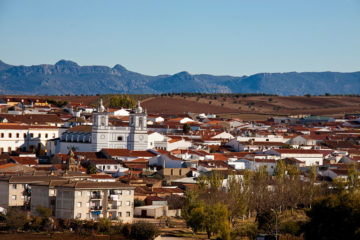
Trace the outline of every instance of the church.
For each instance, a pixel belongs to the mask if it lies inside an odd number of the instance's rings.
[[[139,100],[134,110],[130,113],[128,126],[114,126],[109,123],[109,117],[111,113],[107,113],[101,98],[97,111],[92,114],[92,126],[78,126],[68,130],[61,135],[59,143],[59,153],[68,153],[73,148],[78,152],[97,152],[104,148],[117,148],[141,151],[148,149],[147,118],[147,113],[140,105]]]

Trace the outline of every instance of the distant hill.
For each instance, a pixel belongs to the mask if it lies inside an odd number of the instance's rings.
[[[333,94],[360,94],[360,72],[347,73],[331,72],[307,72],[299,73],[295,72],[281,73],[261,73],[249,76],[216,76],[204,74],[193,75],[187,72],[182,72],[172,75],[149,76],[130,71],[118,64],[112,68],[105,66],[81,66],[71,61],[61,60],[54,65],[49,64],[29,66],[13,66],[0,61],[0,94],[36,94],[40,95],[73,94],[138,93],[136,94],[150,93],[192,92],[221,93],[263,93],[285,95],[323,94],[327,92]]]

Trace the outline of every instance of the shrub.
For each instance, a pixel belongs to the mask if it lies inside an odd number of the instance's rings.
[[[51,209],[49,208],[44,207],[40,205],[39,204],[36,208],[36,211],[38,215],[42,218],[49,218],[51,215]]]
[[[284,222],[280,225],[279,232],[283,233],[284,234],[289,234],[295,236],[297,236],[301,234],[301,229],[304,223],[303,222],[295,221],[287,221],[289,222]]]
[[[12,231],[16,231],[24,228],[24,227],[27,222],[27,217],[25,212],[19,209],[15,208],[9,208],[6,215],[6,225],[8,229]]]
[[[97,231],[101,233],[110,233],[111,229],[111,221],[105,218],[101,218],[97,223]]]
[[[135,222],[131,227],[131,231],[130,236],[132,239],[141,240],[151,240],[155,238],[159,233],[158,229],[152,224],[145,222]]]
[[[131,232],[131,225],[129,224],[125,224],[122,228],[121,233],[122,231],[122,233],[125,237],[129,237]]]
[[[233,239],[237,237],[245,238],[246,237],[249,239],[255,239],[258,233],[257,226],[254,224],[240,224],[242,225],[238,225],[231,234],[232,238]]]

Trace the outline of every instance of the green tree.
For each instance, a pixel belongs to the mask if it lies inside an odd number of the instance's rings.
[[[360,198],[359,194],[345,193],[346,194],[332,195],[317,201],[313,205],[313,207],[307,212],[307,216],[311,219],[309,221],[305,226],[305,239],[308,240],[316,239],[321,240],[334,239],[360,239]]]
[[[155,238],[155,237],[159,235],[159,231],[158,230],[153,224],[145,222],[137,222],[133,224],[132,223],[131,229],[130,238],[138,240],[151,240]]]
[[[209,205],[205,208],[205,217],[204,226],[207,233],[209,239],[210,239],[212,235],[216,234],[220,235],[221,239],[225,240],[229,240],[230,238],[230,233],[229,214],[227,209],[225,205],[220,203],[218,203],[214,205],[213,206]]]
[[[279,160],[278,162],[277,160],[276,166],[274,170],[274,174],[277,178],[282,179],[284,178],[286,171],[286,166],[285,161],[281,160]]]
[[[133,99],[128,95],[115,95],[110,97],[109,104],[110,107],[117,107],[134,108],[136,105],[136,101]]]
[[[134,201],[134,207],[142,206],[146,205],[145,204],[144,200],[138,199],[140,198],[135,198]]]
[[[359,187],[360,182],[359,179],[359,171],[357,169],[357,165],[354,163],[348,171],[347,184],[349,191],[354,191],[358,189]]]
[[[187,123],[186,122],[183,126],[183,132],[184,134],[188,134],[191,130],[191,126]]]
[[[87,174],[96,174],[97,173],[97,169],[95,165],[93,164],[88,164],[86,168],[87,170]]]

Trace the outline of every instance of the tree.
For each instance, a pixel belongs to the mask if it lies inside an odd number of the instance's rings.
[[[283,160],[279,160],[278,162],[277,160],[276,166],[274,170],[274,174],[277,178],[282,179],[284,178],[286,171],[286,165],[284,161]]]
[[[357,165],[354,163],[351,168],[350,167],[348,171],[347,184],[349,191],[354,191],[358,189],[360,184],[359,177],[359,171],[357,169]]]
[[[133,99],[128,95],[115,95],[110,97],[110,101],[109,106],[112,107],[117,107],[134,108],[136,105],[136,101]]]
[[[360,239],[360,195],[357,193],[344,193],[339,195],[332,195],[319,200],[314,203],[312,208],[307,212],[307,216],[311,219],[309,221],[305,226],[305,239],[317,239],[321,240],[330,239]]]
[[[186,122],[183,126],[183,132],[184,134],[188,134],[191,130],[191,126],[187,123]]]
[[[213,206],[209,205],[205,208],[205,216],[204,227],[210,240],[212,234],[219,234],[223,240],[229,240],[230,238],[230,232],[229,215],[228,211],[225,205],[220,203],[218,203],[214,205]]]
[[[134,201],[134,207],[142,206],[146,205],[145,204],[144,200],[138,199],[140,198],[135,198]]]
[[[88,164],[86,168],[87,170],[87,174],[96,174],[97,173],[97,169],[95,165],[93,164]]]
[[[132,223],[131,229],[130,238],[138,240],[151,240],[155,238],[155,237],[159,235],[159,231],[158,230],[153,224],[145,222],[137,222],[133,224]]]

